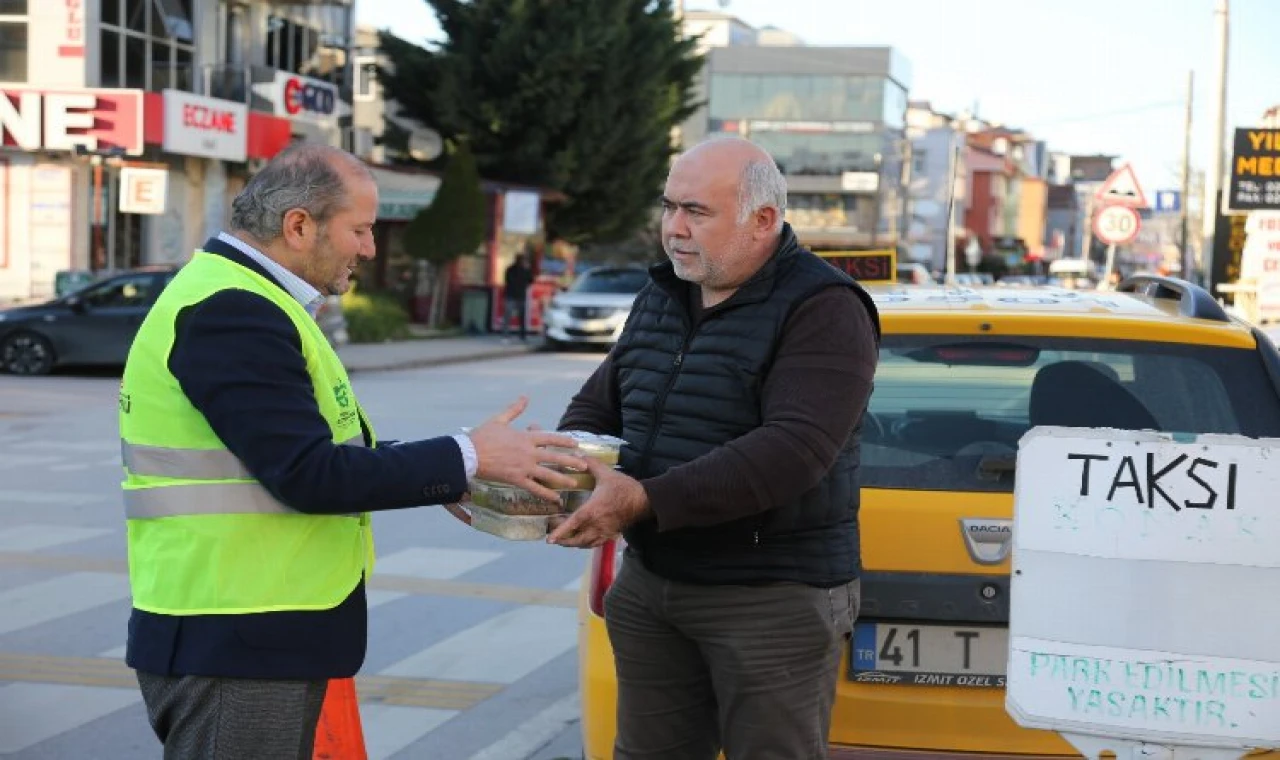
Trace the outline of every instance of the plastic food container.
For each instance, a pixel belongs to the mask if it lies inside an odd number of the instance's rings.
[[[592,474],[588,472],[572,470],[562,467],[554,465],[547,465],[552,469],[556,471],[569,476],[574,482],[573,489],[591,491],[595,486],[595,478]]]
[[[590,457],[611,466],[615,466],[619,463],[620,448],[627,443],[622,439],[613,436],[596,434],[578,431],[562,431],[561,434],[573,437],[578,445],[577,449],[560,447],[544,447],[549,451]]]
[[[514,516],[545,516],[561,514],[572,511],[582,504],[591,494],[591,489],[574,489],[557,491],[561,496],[563,504],[543,500],[527,490],[512,486],[476,479],[469,483],[470,503],[495,513]]]
[[[550,531],[550,516],[546,515],[518,516],[502,514],[476,505],[468,505],[466,508],[470,515],[469,525],[474,529],[509,540],[526,541],[543,540]]]

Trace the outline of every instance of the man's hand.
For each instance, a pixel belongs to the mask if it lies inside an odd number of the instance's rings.
[[[516,430],[509,425],[528,407],[528,397],[521,396],[515,403],[474,429],[468,434],[476,450],[478,462],[476,476],[481,479],[508,484],[527,490],[546,500],[560,502],[559,494],[553,488],[572,488],[575,482],[569,475],[552,469],[545,465],[553,464],[581,471],[588,469],[585,457],[547,451],[537,447],[548,446],[577,448],[576,442],[572,437],[548,432]]]
[[[589,459],[586,468],[595,478],[596,484],[591,497],[580,507],[560,522],[548,536],[548,543],[577,548],[595,548],[620,534],[623,529],[651,513],[646,492],[639,482],[594,459]]]

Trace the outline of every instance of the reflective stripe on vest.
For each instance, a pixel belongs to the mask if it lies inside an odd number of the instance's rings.
[[[226,514],[305,514],[289,507],[276,499],[264,488],[255,482],[243,483],[195,484],[125,490],[124,494],[125,510],[127,519],[143,519],[179,516]]]
[[[203,450],[149,446],[128,443],[122,439],[121,444],[123,464],[128,473],[135,476],[149,476],[193,480],[245,480],[255,478],[235,455],[225,449],[207,449]],[[356,436],[339,444],[364,446],[363,436]],[[241,509],[233,512],[258,512],[267,510]]]

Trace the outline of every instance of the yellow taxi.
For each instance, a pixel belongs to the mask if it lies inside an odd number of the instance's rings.
[[[1260,330],[1230,317],[1205,290],[1180,280],[1142,276],[1127,279],[1114,293],[1053,289],[983,289],[891,286],[871,290],[882,316],[883,338],[874,391],[862,427],[862,602],[856,629],[843,658],[830,735],[831,758],[911,760],[953,755],[974,758],[1077,755],[1057,733],[1020,728],[1006,713],[1004,688],[1008,638],[1011,523],[1017,444],[1034,425],[1125,428],[1280,437],[1280,353]],[[602,600],[622,559],[617,543],[594,550],[583,586],[579,646],[584,757],[589,760],[611,759],[615,727],[616,688],[612,655],[602,615]]]

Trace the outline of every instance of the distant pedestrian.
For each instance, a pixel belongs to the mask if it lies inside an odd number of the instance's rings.
[[[370,511],[456,502],[473,476],[510,483],[556,499],[554,488],[574,482],[543,463],[579,464],[582,459],[544,451],[543,444],[574,445],[567,436],[521,431],[509,426],[527,404],[524,398],[467,433],[388,445],[377,438],[339,359],[313,319],[324,297],[343,294],[359,261],[373,259],[377,188],[360,160],[333,147],[305,144],[282,154],[255,175],[232,204],[231,229],[209,240],[167,286],[145,319],[129,352],[120,391],[120,430],[125,472],[124,495],[132,605],[125,662],[136,671],[148,717],[168,759],[310,758],[328,681],[353,677],[366,657],[366,581],[374,560]]]
[[[526,306],[528,290],[533,280],[533,273],[525,253],[519,253],[513,262],[504,272],[504,288],[503,335],[505,340],[509,335],[511,320],[514,315],[518,321],[520,339],[524,342],[527,338],[526,315]]]

